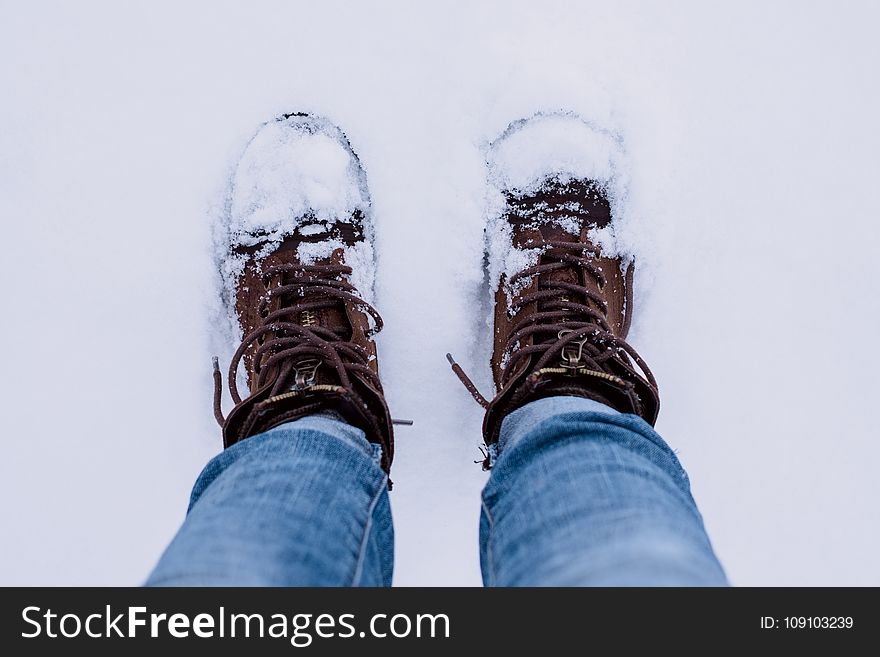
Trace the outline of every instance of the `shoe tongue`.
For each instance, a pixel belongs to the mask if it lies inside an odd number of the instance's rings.
[[[304,326],[320,326],[331,330],[342,331],[341,336],[344,340],[350,338],[350,323],[344,308],[344,303],[341,299],[331,305],[311,310],[302,311],[291,319]],[[326,257],[310,258],[307,264],[320,265],[344,265],[344,250],[340,247],[335,249]],[[285,248],[284,245],[273,255],[279,263],[300,265],[302,261],[296,248]]]
[[[324,307],[303,310],[297,313],[291,313],[289,320],[304,326],[317,326],[336,332],[344,340],[351,339],[351,326],[342,299]],[[285,387],[294,385],[297,378],[297,371],[308,373],[312,372],[314,376],[313,384],[339,384],[339,378],[332,364],[323,359],[311,356],[306,356],[289,365]],[[266,260],[274,264],[290,264],[299,265],[303,264],[296,244],[283,244]],[[344,252],[342,247],[334,249],[327,257],[309,258],[307,265],[344,265]],[[311,361],[321,361],[316,368]],[[278,368],[283,372],[286,366],[281,364]],[[311,295],[306,297],[305,301],[311,299]],[[286,277],[285,282],[291,282]]]
[[[523,231],[517,237],[516,242],[524,246],[529,242],[564,242],[589,244],[588,230],[590,226],[584,227],[574,234],[569,227],[552,221],[548,221],[542,225]],[[603,294],[595,277],[581,267],[575,265],[571,265],[539,275],[542,282],[560,282],[585,288],[602,298]],[[560,256],[564,254],[575,254],[575,250],[562,248],[549,248],[540,257],[541,264],[559,261]],[[600,313],[604,312],[599,305],[585,294],[572,291],[565,296],[573,302],[586,305]],[[589,258],[589,250],[581,253]],[[543,310],[544,303],[539,303],[539,307]]]
[[[346,340],[351,339],[351,328],[349,319],[345,311],[344,303],[341,300],[331,307],[320,309],[317,313],[317,325],[334,330],[345,329],[342,338]],[[344,251],[342,247],[334,249],[329,258],[324,261],[319,261],[315,264],[323,264],[344,265]]]

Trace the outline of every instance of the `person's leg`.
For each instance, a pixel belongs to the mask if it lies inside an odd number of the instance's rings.
[[[210,585],[297,586],[391,586],[393,560],[393,531],[388,496],[388,476],[380,466],[381,447],[366,440],[361,430],[328,416],[312,416],[287,423],[232,445],[209,463],[195,484],[186,520],[148,579],[147,586]]]
[[[393,541],[387,486],[393,455],[393,425],[379,376],[375,335],[384,325],[377,310],[365,300],[374,296],[373,226],[365,173],[342,130],[323,119],[298,112],[280,116],[262,125],[246,148],[233,177],[229,213],[216,229],[226,243],[218,254],[226,310],[236,317],[241,340],[231,359],[226,380],[235,407],[223,415],[223,379],[217,357],[214,361],[214,414],[221,428],[225,451],[207,466],[196,483],[185,523],[148,580],[149,585],[215,584],[243,585],[391,585]]]
[[[486,586],[685,585],[727,585],[726,578],[711,546],[689,488],[688,478],[671,449],[643,419],[588,399],[559,396],[533,401],[504,418],[498,443],[493,445],[494,461],[491,477],[484,491],[481,521],[481,566]]]
[[[493,472],[484,491],[481,521],[481,554],[484,582],[489,585],[722,585],[727,581],[713,553],[689,489],[688,480],[674,454],[653,429],[661,406],[657,381],[644,360],[626,340],[633,314],[634,261],[617,231],[621,212],[626,210],[626,158],[617,135],[567,111],[514,121],[489,148],[487,163],[495,201],[486,226],[488,273],[495,305],[491,364],[496,396],[487,400],[450,355],[451,368],[485,411],[483,434]]]

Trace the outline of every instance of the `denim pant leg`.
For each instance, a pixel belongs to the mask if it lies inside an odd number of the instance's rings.
[[[222,452],[207,465],[196,482],[185,521],[147,581],[146,585],[363,586],[390,586],[393,566],[393,529],[387,489],[388,478],[379,465],[380,447],[367,441],[362,431],[330,417],[314,416],[290,422],[243,441]]]
[[[529,403],[509,415],[503,422],[491,476],[484,490],[480,532],[483,583],[493,586],[682,585],[727,585],[725,575],[713,551],[691,493],[688,478],[673,452],[648,424],[636,416],[618,412],[597,402],[575,397],[552,397]]]

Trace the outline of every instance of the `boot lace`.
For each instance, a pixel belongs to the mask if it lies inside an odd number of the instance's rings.
[[[350,302],[373,319],[373,326],[367,330],[367,338],[381,331],[384,323],[375,308],[358,296],[356,288],[343,278],[353,272],[349,266],[334,264],[282,264],[268,267],[261,274],[268,293],[260,300],[258,312],[262,319],[260,325],[245,336],[232,358],[227,375],[227,386],[235,405],[242,402],[237,383],[237,374],[241,361],[252,346],[257,345],[252,354],[253,389],[258,390],[275,378],[269,397],[313,387],[316,370],[322,363],[330,366],[335,372],[341,387],[352,387],[351,377],[356,374],[376,388],[380,388],[378,376],[369,366],[370,355],[367,350],[351,341],[351,332],[344,327],[330,328],[315,324],[316,313],[322,309],[336,308],[344,312],[344,302]],[[225,420],[222,411],[222,378],[216,356],[214,362],[214,415],[221,427]]]
[[[640,376],[631,365],[634,361],[652,387],[656,387],[656,381],[646,363],[626,341],[614,335],[607,318],[608,306],[604,298],[583,285],[549,278],[546,274],[568,268],[582,268],[596,280],[600,292],[606,284],[606,278],[593,259],[599,255],[599,249],[593,245],[572,241],[545,240],[527,245],[541,249],[542,256],[537,263],[512,276],[507,284],[514,287],[519,282],[538,276],[537,290],[521,296],[514,295],[510,302],[511,316],[528,304],[537,303],[537,313],[528,313],[513,326],[503,352],[507,360],[501,376],[500,389],[506,386],[522,361],[538,355],[532,374],[561,374],[594,376],[624,387],[633,385],[610,371],[609,362],[613,359],[634,377]],[[477,402],[486,409],[490,404],[451,355],[446,354],[452,369]]]

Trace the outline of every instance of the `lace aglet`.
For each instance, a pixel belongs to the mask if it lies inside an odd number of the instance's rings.
[[[478,404],[485,408],[489,407],[489,403],[481,394],[471,380],[466,374],[458,363],[454,359],[450,353],[446,353],[446,357],[453,371]]]
[[[213,402],[215,419],[222,428],[225,421],[222,411],[222,377],[219,365],[219,359],[216,355],[212,357],[214,392],[214,398]]]
[[[396,419],[392,418],[392,424],[395,425],[412,426],[414,423],[414,421],[409,419]]]

